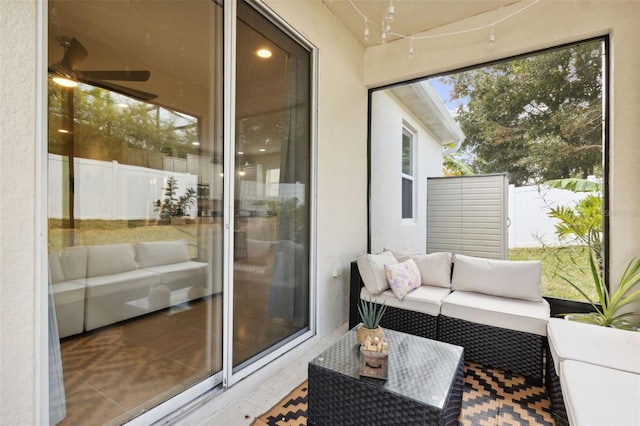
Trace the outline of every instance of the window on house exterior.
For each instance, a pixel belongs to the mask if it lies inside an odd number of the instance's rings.
[[[402,187],[401,191],[402,197],[402,219],[413,219],[414,215],[414,135],[407,128],[403,128],[402,135]]]

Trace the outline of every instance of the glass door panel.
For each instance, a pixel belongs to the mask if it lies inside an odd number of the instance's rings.
[[[309,328],[310,163],[310,93],[311,53],[267,18],[244,2],[238,2],[237,34],[236,117],[234,188],[233,331],[233,363],[234,371],[277,348]]]
[[[48,2],[49,121],[48,136],[49,261],[55,320],[51,322],[59,338],[63,373],[60,378],[66,415],[60,424],[89,424],[124,423],[206,379],[215,384],[222,367],[222,255],[223,157],[222,136],[222,6],[212,1],[52,1]]]

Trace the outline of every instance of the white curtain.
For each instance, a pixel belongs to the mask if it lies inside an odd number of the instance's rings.
[[[48,318],[49,328],[48,332],[49,338],[49,348],[48,352],[49,362],[49,423],[53,425],[58,423],[66,417],[66,402],[61,358],[59,337],[51,279],[49,272],[48,289]]]

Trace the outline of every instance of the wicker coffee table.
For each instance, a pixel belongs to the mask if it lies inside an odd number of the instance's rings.
[[[361,362],[355,327],[327,350],[308,363],[308,425],[456,425],[462,402],[464,358],[462,347],[385,329],[385,340],[389,343],[388,380],[383,380],[359,376]]]

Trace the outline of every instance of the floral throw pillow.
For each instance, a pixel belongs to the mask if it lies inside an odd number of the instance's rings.
[[[390,287],[394,294],[401,300],[412,290],[419,287],[421,284],[421,279],[420,272],[414,260],[409,258],[408,260],[397,264],[388,265],[384,265],[385,273]]]

